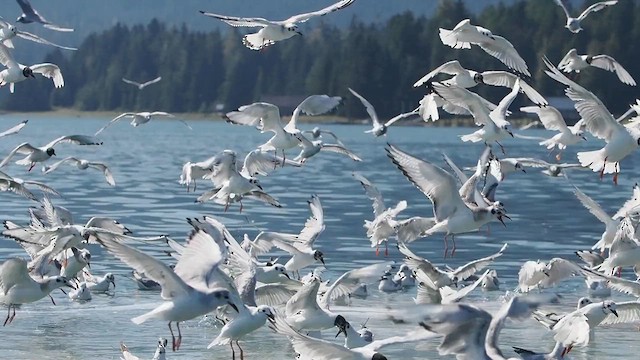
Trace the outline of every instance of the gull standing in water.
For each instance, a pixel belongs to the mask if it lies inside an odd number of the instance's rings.
[[[573,33],[578,33],[582,30],[581,23],[589,14],[593,12],[597,12],[609,6],[612,6],[618,3],[618,0],[612,0],[599,2],[594,4],[590,6],[584,11],[576,18],[572,17],[567,9],[566,0],[554,0],[563,10],[567,18],[567,22],[565,28],[569,29]]]
[[[223,305],[229,305],[237,311],[237,307],[231,300],[229,290],[219,285],[221,281],[217,276],[218,267],[223,259],[222,251],[218,244],[223,240],[216,241],[211,234],[199,230],[191,233],[188,242],[180,259],[173,269],[151,256],[119,242],[119,237],[106,234],[98,237],[97,241],[116,257],[139,272],[143,272],[151,279],[159,283],[162,288],[161,296],[165,302],[151,311],[147,313],[132,319],[135,324],[140,324],[150,319],[159,319],[167,321],[173,340],[173,351],[179,350],[182,339],[179,323],[204,315]],[[176,322],[178,337],[174,336],[171,322]]]
[[[352,4],[356,0],[343,0],[317,11],[295,15],[283,21],[273,21],[262,18],[245,18],[221,15],[203,11],[200,11],[201,14],[218,19],[234,27],[262,27],[257,33],[248,34],[243,37],[243,44],[250,49],[255,50],[260,50],[273,44],[278,41],[285,40],[301,33],[298,29],[298,24],[303,23],[316,16],[322,16],[327,14],[344,8]]]
[[[606,71],[615,72],[622,83],[635,87],[636,83],[632,76],[612,57],[607,55],[578,55],[577,50],[574,48],[569,51],[559,63],[558,68],[563,71],[569,73],[573,71],[577,73],[591,66],[606,70]]]
[[[475,231],[485,224],[497,219],[504,225],[503,217],[509,218],[505,213],[504,209],[499,202],[483,207],[473,204],[465,203],[459,193],[455,178],[450,173],[435,165],[412,156],[398,149],[391,144],[386,149],[389,157],[405,176],[426,196],[430,199],[433,204],[434,217],[436,222],[434,226],[423,232],[421,236],[428,236],[438,232],[445,232],[445,257],[448,250],[447,236],[451,235],[453,242],[452,256],[455,252],[455,235]]]
[[[599,172],[601,179],[605,174],[614,173],[613,180],[616,185],[618,176],[621,170],[619,162],[630,154],[640,146],[640,129],[639,124],[633,122],[626,125],[620,125],[598,97],[589,91],[569,79],[563,74],[545,57],[544,61],[549,70],[544,71],[553,79],[567,86],[565,92],[568,97],[575,102],[575,107],[585,122],[587,131],[591,132],[595,137],[605,140],[606,146],[600,150],[576,153],[581,166],[589,167],[595,172]]]
[[[396,116],[385,123],[381,123],[373,106],[373,105],[362,96],[350,88],[347,89],[360,100],[365,107],[368,114],[372,122],[373,128],[369,130],[365,131],[365,133],[373,133],[377,137],[384,135],[386,135],[389,126],[400,120],[419,114],[415,111],[401,114]]]
[[[31,171],[36,164],[40,162],[44,162],[56,155],[55,151],[53,147],[60,143],[70,143],[78,145],[102,145],[103,142],[92,136],[80,135],[70,135],[66,136],[62,136],[41,147],[36,147],[26,142],[15,147],[0,163],[0,168],[5,166],[16,154],[28,155],[15,163],[19,165],[29,166],[28,171]]]
[[[113,119],[103,127],[97,131],[94,135],[95,137],[99,134],[112,124],[124,118],[132,118],[131,125],[135,127],[148,123],[152,118],[159,117],[164,117],[175,118],[175,116],[169,113],[160,111],[156,111],[154,112],[141,112],[135,113],[131,112],[123,113],[119,115]],[[191,126],[187,124],[184,120],[178,118],[178,121],[182,122],[186,127],[192,130]]]
[[[15,317],[15,310],[18,305],[37,301],[47,296],[54,290],[63,286],[67,286],[75,289],[75,287],[70,281],[63,277],[59,276],[47,277],[37,280],[30,276],[26,260],[18,258],[12,258],[3,262],[0,266],[0,303],[4,304],[8,306],[8,311],[7,316],[4,322],[4,326],[11,323]]]

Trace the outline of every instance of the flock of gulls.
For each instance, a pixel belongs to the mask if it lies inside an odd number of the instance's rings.
[[[498,336],[509,320],[535,319],[555,335],[550,353],[513,348],[521,359],[565,359],[573,348],[587,346],[599,326],[640,321],[640,302],[601,300],[614,290],[640,297],[640,282],[620,278],[622,268],[640,269],[640,243],[636,229],[640,220],[640,186],[635,186],[632,196],[613,217],[575,186],[575,197],[606,226],[593,248],[576,251],[579,260],[554,258],[549,261],[526,261],[518,272],[519,287],[495,314],[462,301],[473,289],[497,290],[501,286],[495,270],[486,269],[509,249],[506,243],[498,252],[456,268],[440,268],[411,250],[411,242],[444,235],[444,257],[456,255],[455,237],[510,218],[497,190],[508,174],[536,167],[549,176],[567,176],[567,169],[590,169],[601,177],[611,173],[616,184],[621,171],[620,162],[640,146],[640,117],[626,118],[632,114],[640,115],[640,100],[622,118],[615,118],[595,95],[564,74],[594,67],[614,72],[623,83],[634,87],[635,80],[613,57],[606,55],[581,55],[573,48],[557,66],[545,57],[546,74],[562,85],[582,119],[572,126],[528,83],[529,69],[509,40],[465,19],[451,30],[440,29],[441,43],[455,49],[471,49],[474,44],[503,63],[510,71],[477,71],[466,69],[455,59],[440,66],[415,82],[427,91],[415,110],[382,122],[373,105],[353,89],[348,89],[363,105],[372,122],[371,135],[384,137],[391,125],[408,117],[437,122],[440,110],[457,115],[472,115],[479,129],[461,137],[461,141],[486,144],[476,166],[460,168],[444,155],[448,170],[388,143],[386,150],[390,162],[433,203],[433,216],[400,218],[408,203],[404,200],[389,208],[374,183],[358,173],[352,174],[373,204],[373,216],[363,222],[371,247],[388,255],[390,239],[405,259],[403,264],[382,261],[346,272],[327,282],[318,268],[303,277],[304,270],[325,265],[325,256],[316,245],[325,227],[321,198],[313,194],[308,201],[310,215],[297,235],[264,230],[255,237],[238,240],[213,216],[186,219],[193,229],[183,243],[166,236],[135,238],[124,224],[105,216],[93,216],[84,224],[76,224],[69,210],[53,204],[49,197],[59,192],[44,183],[15,177],[5,172],[12,160],[31,171],[39,164],[47,175],[65,164],[100,171],[110,186],[117,184],[106,163],[69,156],[46,166],[60,145],[103,146],[97,135],[122,118],[129,118],[133,126],[143,125],[155,117],[175,117],[163,111],[122,113],[92,135],[77,134],[59,137],[43,145],[39,138],[18,145],[0,161],[0,190],[21,195],[39,204],[28,209],[29,223],[20,224],[5,220],[2,235],[21,244],[29,258],[6,258],[0,266],[0,302],[8,307],[4,326],[14,323],[18,306],[44,299],[57,289],[68,288],[71,301],[90,301],[92,294],[114,292],[114,274],[90,274],[91,247],[99,246],[131,268],[140,290],[159,291],[162,302],[155,308],[130,320],[135,324],[164,321],[168,326],[173,352],[189,344],[181,334],[180,323],[214,314],[221,331],[208,347],[229,346],[232,358],[245,358],[240,340],[263,325],[289,339],[298,359],[387,359],[381,349],[393,344],[441,341],[438,353],[462,359],[510,359],[499,348]],[[262,187],[258,179],[286,166],[305,168],[312,157],[330,151],[355,161],[362,161],[333,132],[323,129],[301,130],[297,118],[328,113],[340,105],[342,98],[312,94],[296,107],[288,123],[283,122],[278,106],[260,101],[224,114],[226,121],[272,133],[272,137],[241,158],[230,148],[202,161],[186,162],[178,182],[194,193],[203,181],[207,189],[195,201],[216,203],[227,212],[232,206],[243,212],[243,200],[256,200],[280,208],[277,198]],[[348,320],[349,312],[333,312],[330,306],[341,298],[365,296],[374,282],[382,293],[416,288],[416,306],[383,314],[386,320],[410,325],[413,330],[402,336],[376,340],[370,328],[357,329]],[[537,115],[545,128],[558,133],[538,143],[557,154],[555,163],[532,158],[509,158],[501,141],[510,137],[533,139],[513,130],[508,120],[510,104],[522,93],[533,103],[519,110]],[[356,0],[343,0],[318,11],[296,15],[282,21],[202,13],[233,26],[261,28],[258,32],[246,35],[242,41],[249,49],[260,50],[301,33],[297,25],[352,5]],[[60,68],[54,64],[22,65],[13,58],[11,50],[15,36],[48,45],[59,46],[1,20],[0,61],[7,68],[0,72],[0,85],[13,86],[38,74],[52,79],[55,87],[65,86]],[[544,309],[550,304],[565,301],[548,289],[573,276],[584,276],[592,298],[580,298],[574,311],[561,315]],[[562,0],[555,0],[567,15],[567,29],[576,34],[594,13],[615,5],[617,0],[595,3],[574,19]],[[577,163],[559,163],[564,149],[587,140],[586,132],[606,143],[602,148],[577,153]],[[25,0],[16,0],[23,11],[17,23],[37,23],[56,31],[73,31],[48,22]],[[508,94],[496,105],[469,90],[480,84],[509,88]],[[136,248],[135,242],[162,244],[176,262],[171,265]],[[291,255],[284,264],[265,257],[274,247]],[[169,341],[160,337],[154,359],[165,359]],[[335,329],[345,342],[321,338],[319,331]],[[160,76],[144,83],[122,79],[141,90],[162,80]],[[15,134],[28,124],[27,120],[1,133],[0,138]],[[122,359],[139,359],[122,343]],[[298,155],[286,156],[290,149],[299,149]]]

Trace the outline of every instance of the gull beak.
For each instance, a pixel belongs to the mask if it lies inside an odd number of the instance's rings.
[[[298,35],[303,36],[303,33],[299,31],[295,31]]]
[[[289,279],[291,279],[291,277],[286,273],[282,274],[287,277]]]
[[[507,133],[512,137],[514,137],[514,134],[509,130],[507,130]]]
[[[619,316],[616,310],[614,309],[609,310],[617,317],[619,317]]]
[[[523,173],[527,173],[525,169],[526,168],[521,168],[521,170]]]
[[[275,321],[275,315],[272,313],[268,313],[267,315],[268,319],[272,320],[270,321]]]
[[[326,267],[325,261],[324,261],[323,257],[320,257],[319,259],[324,266]]]
[[[506,225],[503,219],[503,217],[508,219],[511,220],[511,218],[505,214],[502,214],[497,217],[499,221],[503,224],[504,227],[506,227]]]
[[[238,313],[239,313],[239,309],[238,308],[233,302],[229,301],[227,302],[229,306],[230,306]]]
[[[77,290],[77,288],[74,284],[70,283],[67,283],[66,285],[71,288],[75,290]],[[66,294],[64,291],[62,292]]]
[[[109,280],[110,283],[113,284],[114,290],[116,286],[115,280]]]
[[[344,334],[346,338],[347,336],[347,335],[345,327],[341,324],[337,325],[337,326],[339,329],[338,333],[335,336],[336,339],[340,334]]]
[[[582,140],[587,141],[587,138],[585,136],[581,136]]]

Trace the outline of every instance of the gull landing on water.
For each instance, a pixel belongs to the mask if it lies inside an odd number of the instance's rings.
[[[303,23],[316,16],[322,16],[344,8],[352,4],[356,0],[343,0],[317,11],[295,15],[285,20],[279,21],[273,21],[262,18],[245,18],[221,15],[204,11],[200,11],[201,14],[218,19],[234,27],[262,27],[257,33],[248,34],[243,37],[243,44],[250,49],[255,50],[260,50],[277,42],[291,38],[297,34],[302,35],[298,28],[298,23]]]
[[[554,0],[563,10],[567,18],[567,22],[565,28],[569,29],[573,33],[578,33],[582,30],[581,23],[589,14],[593,12],[597,12],[609,6],[612,6],[618,3],[618,0],[612,0],[599,2],[594,4],[589,7],[584,11],[576,18],[572,17],[567,9],[566,4],[566,0]]]

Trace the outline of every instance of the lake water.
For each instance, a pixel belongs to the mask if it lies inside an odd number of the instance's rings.
[[[64,195],[53,202],[71,209],[78,224],[98,215],[117,218],[137,235],[167,234],[182,240],[190,229],[184,218],[211,214],[224,222],[239,239],[245,231],[253,238],[261,229],[297,233],[308,216],[307,198],[318,193],[325,211],[326,229],[316,244],[324,253],[328,268],[324,278],[336,278],[341,272],[384,259],[369,248],[362,222],[373,217],[371,205],[359,183],[352,179],[351,171],[359,171],[379,187],[389,207],[405,198],[410,206],[400,217],[431,214],[431,204],[393,165],[384,152],[386,141],[421,158],[441,164],[441,152],[445,152],[460,166],[474,165],[483,146],[462,143],[457,136],[474,130],[465,128],[391,127],[388,136],[376,139],[364,132],[365,126],[324,124],[365,160],[359,164],[331,153],[317,155],[303,168],[286,167],[261,180],[264,189],[281,201],[283,208],[277,209],[256,201],[246,201],[242,215],[235,204],[225,213],[220,205],[194,203],[195,196],[176,183],[184,161],[199,161],[227,148],[243,155],[270,137],[251,128],[210,121],[190,121],[192,132],[178,122],[155,121],[135,129],[121,122],[102,133],[103,147],[81,147],[63,143],[55,148],[59,158],[74,156],[108,162],[113,171],[118,187],[110,188],[99,173],[63,167],[44,177],[37,167],[31,173],[13,164],[3,169],[14,176],[43,180]],[[138,327],[129,320],[161,303],[158,293],[139,291],[128,275],[131,269],[92,244],[92,269],[97,275],[109,271],[118,274],[115,296],[95,295],[90,303],[72,303],[60,292],[55,290],[56,307],[47,299],[20,307],[13,324],[2,329],[2,359],[119,359],[119,343],[124,341],[134,354],[151,359],[158,336],[171,338],[165,322],[152,320]],[[497,251],[505,241],[509,243],[506,254],[493,264],[503,282],[501,291],[484,293],[478,289],[467,298],[469,302],[495,311],[505,291],[516,288],[518,267],[526,260],[547,260],[557,256],[575,260],[575,250],[589,248],[600,236],[604,228],[576,199],[568,182],[562,178],[549,178],[532,169],[526,174],[511,174],[497,192],[512,219],[505,228],[494,223],[489,234],[484,231],[457,237],[457,255],[446,262],[453,267]],[[19,135],[0,139],[0,154],[5,154],[24,140],[39,146],[63,134],[94,134],[109,118],[57,118],[35,117]],[[637,153],[622,163],[622,175],[616,187],[609,176],[602,182],[590,171],[575,171],[570,174],[573,182],[612,214],[629,197],[640,172]],[[587,348],[575,348],[570,355],[575,359],[637,359],[640,334],[634,325],[597,328],[595,339]],[[220,331],[197,319],[182,324],[183,340],[180,352],[168,354],[167,359],[230,359],[229,347],[205,348]],[[368,299],[353,299],[351,306],[332,307],[355,325],[384,311],[387,306],[398,308],[411,304],[416,290],[393,294],[378,293],[376,285]],[[553,347],[552,335],[532,320],[510,323],[499,340],[506,354],[514,356],[511,345],[539,351]],[[286,359],[294,357],[287,340],[264,328],[247,337],[243,343],[246,359]],[[422,343],[385,348],[383,352],[391,359],[441,359],[436,350],[439,339]],[[35,204],[10,193],[1,193],[0,219],[27,223],[27,208]],[[532,156],[552,161],[543,148],[528,140],[509,140],[505,144],[509,157]],[[578,298],[587,295],[582,279],[564,281],[557,290],[564,298],[559,310],[573,309]],[[417,253],[442,266],[442,235],[416,241],[411,247]],[[379,339],[403,333],[409,328],[374,319],[367,324]],[[0,257],[27,256],[12,240],[0,241]],[[564,160],[575,162],[575,151],[600,148],[601,142],[592,138],[564,154]],[[0,121],[0,129],[8,128],[24,118],[6,115]],[[148,245],[140,247],[162,258],[161,249]],[[388,259],[401,261],[399,253],[391,248]],[[527,135],[547,135],[543,130],[530,130]],[[614,293],[614,301],[631,299]],[[200,181],[198,191],[206,189],[206,182]],[[329,330],[325,338],[333,339],[334,330]]]

